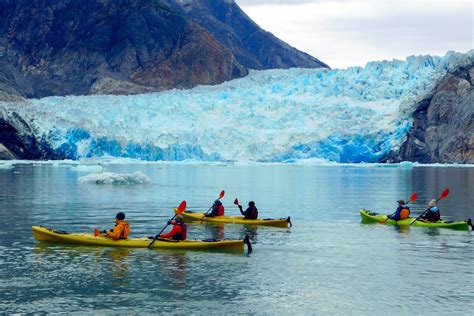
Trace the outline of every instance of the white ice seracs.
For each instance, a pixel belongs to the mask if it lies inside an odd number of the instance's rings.
[[[442,75],[456,66],[474,62],[474,50],[466,54],[450,53],[443,57],[420,56],[399,60],[368,63],[365,68],[355,67],[346,70],[304,69],[253,71],[247,77],[214,86],[202,86],[189,90],[175,90],[157,93],[125,96],[100,95],[87,96],[48,97],[17,106],[14,110],[31,121],[39,139],[47,143],[62,157],[73,159],[107,156],[136,158],[146,160],[181,160],[190,159],[208,161],[295,161],[302,159],[318,158],[339,162],[375,162],[386,156],[389,151],[399,147],[411,125],[411,115],[417,102],[426,96]]]

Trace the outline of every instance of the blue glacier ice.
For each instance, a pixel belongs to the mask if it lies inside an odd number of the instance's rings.
[[[249,76],[214,86],[200,86],[190,90],[172,90],[158,93],[124,96],[107,95],[52,97],[29,101],[23,104],[8,104],[9,107],[31,122],[38,139],[46,143],[63,157],[70,159],[106,156],[136,158],[144,160],[253,161],[276,162],[291,162],[296,160],[320,158],[337,162],[376,162],[401,145],[412,124],[412,114],[417,103],[429,94],[439,78],[451,69],[474,62],[474,50],[465,54],[449,52],[445,57],[413,56],[403,60],[369,62],[364,68],[354,67],[343,70],[307,69],[252,71]]]

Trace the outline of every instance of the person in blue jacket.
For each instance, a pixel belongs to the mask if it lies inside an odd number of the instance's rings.
[[[404,200],[399,200],[398,202],[397,200],[398,206],[394,214],[388,216],[388,219],[391,219],[397,221],[409,218],[410,213],[410,209],[409,208],[406,204]]]
[[[430,201],[428,205],[428,209],[425,211],[425,215],[421,218],[423,219],[431,222],[435,222],[440,220],[440,211],[438,207],[436,205],[436,200],[434,199]]]

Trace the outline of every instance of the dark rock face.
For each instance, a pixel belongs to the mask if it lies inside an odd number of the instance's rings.
[[[164,90],[174,88],[190,88],[200,84],[216,84],[246,75],[249,67],[257,69],[299,67],[318,67],[326,65],[308,55],[298,51],[261,29],[247,17],[233,1],[225,0],[201,1],[179,0],[57,0],[1,0],[0,6],[0,95],[17,95],[29,98],[35,98],[53,95],[112,94],[130,94]]]
[[[10,94],[15,93],[27,97],[42,97],[52,95],[89,94],[93,85],[98,82],[93,92],[104,93],[136,93],[162,90],[172,88],[189,88],[199,84],[214,84],[246,75],[248,71],[236,61],[231,51],[225,47],[208,32],[181,14],[170,9],[162,0],[88,0],[84,1],[66,0],[57,1],[39,0],[1,0],[0,5],[0,90]],[[98,86],[106,89],[97,91]]]
[[[418,108],[414,114],[414,124],[399,152],[391,155],[387,160],[392,162],[407,161],[417,161],[423,163],[474,163],[474,64],[470,67],[463,67],[453,72],[446,74],[439,82],[430,97],[420,102]]]
[[[249,68],[256,69],[265,69],[298,67],[311,68],[328,67],[327,65],[315,58],[290,46],[277,38],[272,34],[262,29],[247,16],[233,0],[186,0],[184,1],[169,1],[170,6],[182,11],[186,15],[215,36],[222,44],[231,49],[239,63]]]
[[[42,154],[32,130],[28,124],[15,112],[9,112],[4,108],[0,106],[0,160],[11,159],[37,159],[42,158]]]

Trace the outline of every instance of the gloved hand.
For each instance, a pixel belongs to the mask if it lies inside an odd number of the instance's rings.
[[[160,237],[160,235],[158,233],[156,236],[155,234],[155,239],[159,239]]]
[[[167,225],[171,225],[171,221],[172,222],[170,219],[167,223]]]
[[[106,230],[102,230],[101,232],[102,234],[106,234]]]

